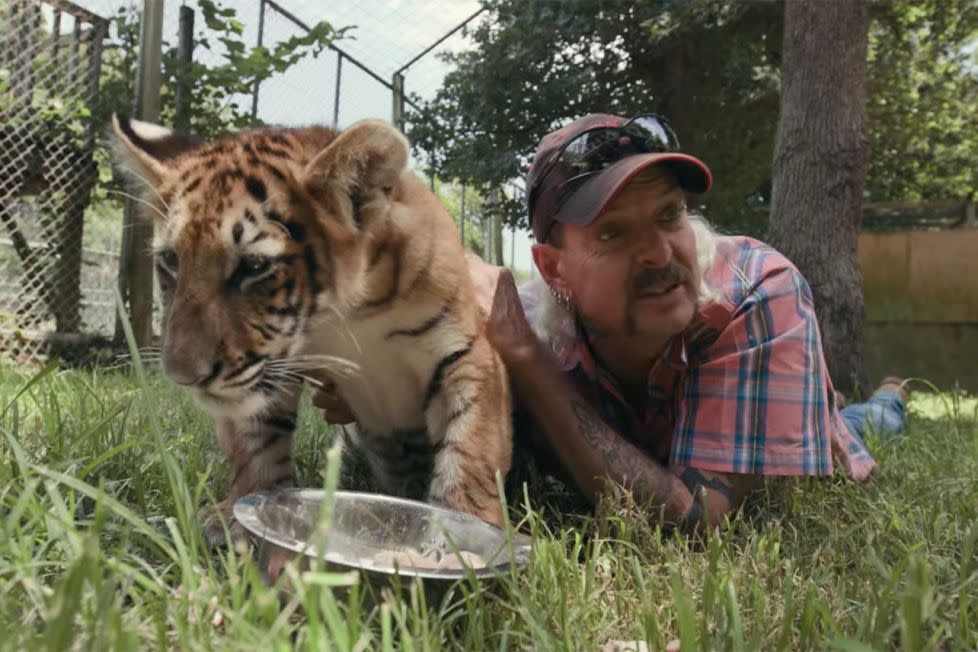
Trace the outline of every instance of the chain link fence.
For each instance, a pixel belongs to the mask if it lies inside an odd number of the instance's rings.
[[[96,127],[90,118],[98,87],[102,45],[108,22],[70,3],[56,0],[6,0],[0,7],[0,253],[0,346],[8,353],[33,356],[51,340],[76,338],[84,333],[102,330],[112,318],[111,294],[117,271],[114,253],[83,248],[86,207],[99,176],[94,158]]]
[[[108,126],[94,119],[97,102],[118,95],[118,86],[105,85],[101,99],[99,79],[118,67],[117,59],[102,59],[119,41],[116,18],[144,6],[140,0],[0,0],[0,357],[19,361],[52,355],[84,359],[98,343],[100,359],[112,359],[111,342],[120,338],[116,301],[117,289],[126,300],[125,233],[121,200],[110,178],[105,138]],[[269,48],[310,31],[310,25],[325,19],[337,28],[350,27],[346,35],[315,57],[308,57],[260,84],[249,97],[237,98],[261,123],[285,125],[328,124],[341,129],[364,117],[382,118],[403,127],[405,108],[432,99],[448,69],[437,54],[470,46],[464,29],[482,14],[480,0],[441,2],[366,0],[356,3],[322,3],[317,0],[219,0],[219,5],[235,10],[245,42]],[[513,266],[515,234],[494,227],[482,192],[450,180],[431,178],[424,156],[411,160],[416,171],[427,179],[459,224],[466,246],[491,260]],[[170,47],[178,38],[177,2],[164,2],[164,47]],[[161,333],[159,297],[154,282],[153,335]],[[208,36],[196,2],[188,4],[198,15],[195,38]],[[193,58],[220,55],[198,47]]]

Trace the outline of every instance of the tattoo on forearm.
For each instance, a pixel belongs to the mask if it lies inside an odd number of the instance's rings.
[[[681,475],[681,479],[685,485],[690,491],[694,498],[702,493],[702,488],[717,492],[724,496],[728,504],[733,504],[735,500],[732,485],[723,479],[718,477],[708,478],[704,477],[703,473],[697,469],[687,467]]]
[[[589,407],[576,400],[571,400],[570,405],[578,424],[581,434],[594,451],[600,455],[616,480],[624,480],[624,484],[645,499],[651,498],[658,503],[665,503],[672,478],[663,468],[650,468],[657,465],[632,445],[623,439],[595,415]]]
[[[735,485],[729,478],[713,474],[708,474],[693,468],[687,468],[678,479],[623,438],[600,419],[590,407],[577,400],[570,400],[570,406],[576,420],[579,432],[589,446],[602,460],[603,464],[612,480],[622,483],[634,493],[636,499],[662,506],[667,505],[674,498],[673,509],[677,508],[676,501],[685,504],[685,499],[676,495],[676,491],[682,491],[680,483],[688,490],[692,500],[686,513],[681,515],[675,513],[671,516],[683,530],[691,533],[707,522],[712,520],[711,509],[724,513],[737,503]],[[723,500],[705,500],[708,493],[714,493]]]
[[[608,427],[603,421],[596,417],[588,407],[575,400],[571,400],[570,404],[578,423],[581,433],[590,446],[600,453],[613,468],[621,468],[621,463],[624,458],[621,453],[621,443],[610,441],[605,432]]]
[[[682,474],[680,479],[689,490],[692,497],[692,503],[689,511],[684,519],[684,527],[690,531],[695,530],[696,526],[702,521],[709,518],[708,508],[704,503],[706,491],[715,491],[723,497],[728,508],[736,503],[732,484],[720,477],[706,478],[701,471],[693,468],[686,468]]]

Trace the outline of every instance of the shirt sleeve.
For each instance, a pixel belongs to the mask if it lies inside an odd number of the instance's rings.
[[[669,464],[719,472],[776,476],[821,476],[833,473],[833,449],[855,446],[851,433],[841,431],[830,380],[826,368],[809,285],[792,265],[773,265],[749,288],[745,289],[733,311],[730,322],[710,345],[690,356],[688,372],[677,395],[676,426]],[[860,442],[861,451],[849,450],[850,454],[869,456]]]

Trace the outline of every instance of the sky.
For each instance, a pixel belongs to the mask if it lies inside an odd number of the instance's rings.
[[[350,26],[346,37],[336,45],[389,82],[392,74],[479,9],[479,0],[278,0],[281,6],[309,25],[325,19],[337,28]],[[315,59],[304,60],[285,73],[263,83],[259,91],[258,116],[267,122],[285,125],[333,123],[337,60],[336,53],[327,49]],[[358,120],[370,117],[392,120],[392,94],[390,90],[345,60],[341,74],[338,127],[343,128]],[[458,51],[470,46],[470,41],[459,31],[404,72],[406,91],[427,98],[433,97],[450,68],[435,55],[446,50]],[[256,44],[259,20],[259,2],[255,0],[221,0],[222,5],[236,9],[238,18],[244,24],[244,41]],[[299,28],[276,12],[268,10],[265,17],[264,44],[268,46],[302,33]],[[122,7],[143,2],[130,0],[73,0],[79,5],[106,18]],[[164,0],[164,41],[175,42],[180,0]],[[529,234],[518,230],[515,245],[515,267],[526,272],[531,266]],[[505,262],[510,263],[512,232],[504,233]],[[200,30],[203,20],[198,12],[195,32]]]

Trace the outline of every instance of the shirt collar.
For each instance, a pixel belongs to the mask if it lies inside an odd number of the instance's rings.
[[[577,319],[575,344],[570,351],[571,357],[592,382],[598,382],[610,390],[620,398],[622,394],[617,379],[602,363],[594,352],[582,325]],[[694,318],[692,325],[682,332],[668,339],[662,351],[653,363],[649,376],[649,383],[651,384],[657,370],[663,366],[675,372],[681,372],[687,370],[689,358],[687,344],[689,331],[696,327],[698,319]]]

